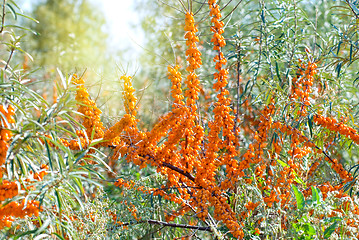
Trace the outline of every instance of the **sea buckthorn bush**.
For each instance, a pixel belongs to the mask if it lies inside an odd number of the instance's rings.
[[[357,3],[353,1],[337,1],[338,6],[331,7],[328,1],[314,15],[304,1],[282,1],[268,3],[262,0],[236,3],[210,0],[202,3],[178,1],[171,3],[182,23],[182,37],[179,55],[183,55],[162,69],[167,72],[169,103],[169,109],[152,124],[143,124],[139,95],[134,87],[135,77],[127,72],[118,79],[122,86],[123,114],[113,122],[105,118],[95,99],[90,93],[84,74],[64,74],[58,69],[59,79],[50,100],[32,83],[37,81],[29,70],[17,62],[22,60],[16,54],[27,54],[21,47],[24,29],[15,24],[5,25],[11,11],[15,17],[17,6],[13,0],[1,6],[3,10],[1,32],[7,51],[1,52],[0,107],[0,227],[2,238],[110,239],[359,239],[358,165],[358,151],[359,136],[356,118],[358,104],[357,87],[357,34],[358,16]],[[249,14],[240,16],[246,8],[251,10]],[[333,18],[324,19],[329,10]]]

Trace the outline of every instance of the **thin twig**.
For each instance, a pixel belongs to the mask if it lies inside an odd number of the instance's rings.
[[[223,19],[220,20],[223,21],[235,11],[238,7],[241,2],[242,4],[242,0],[240,0],[237,4],[231,11],[228,15],[227,13],[227,17],[226,15]],[[228,4],[224,6],[221,10],[223,10],[230,2]]]
[[[2,25],[1,26],[0,33],[2,33],[4,28],[5,20],[5,13],[6,15],[5,6],[5,0],[3,0],[3,9],[1,23]]]
[[[201,5],[197,11],[196,12],[195,14],[194,12],[194,16],[196,16],[201,9],[202,9],[205,4],[206,0],[203,0],[203,4],[202,2]]]
[[[9,64],[14,52],[14,50],[12,47],[10,55],[8,59],[4,68],[5,71],[8,67],[9,65]]]
[[[186,13],[187,12],[190,10],[186,9],[185,5],[182,0],[178,0],[182,6]]]
[[[157,0],[160,2],[165,5],[178,11],[184,14],[186,13],[183,11],[182,10],[170,5],[171,4],[168,4],[161,0]]]

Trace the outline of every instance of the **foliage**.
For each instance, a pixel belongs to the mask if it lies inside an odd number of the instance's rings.
[[[357,178],[359,133],[355,117],[358,111],[357,78],[357,28],[358,20],[357,1],[323,1],[314,11],[306,5],[315,4],[309,1],[286,1],[266,2],[262,0],[235,3],[210,0],[204,3],[178,1],[171,5],[165,4],[178,18],[170,23],[176,36],[184,35],[184,40],[174,52],[174,63],[160,69],[160,76],[165,70],[170,83],[170,103],[160,118],[150,124],[141,122],[141,110],[133,83],[133,77],[125,74],[120,78],[124,113],[114,122],[101,117],[101,110],[87,89],[84,76],[74,74],[65,76],[58,70],[59,80],[52,100],[43,99],[33,88],[35,80],[31,80],[31,71],[20,65],[12,64],[12,56],[23,51],[18,43],[23,40],[16,30],[22,26],[7,25],[2,20],[3,44],[9,49],[1,55],[2,61],[0,89],[0,163],[2,167],[0,190],[0,227],[4,238],[112,239],[193,239],[358,239],[359,211]],[[11,11],[17,17],[15,2],[9,1],[2,5],[3,19],[8,18]],[[161,47],[162,56],[171,56],[171,49],[154,44],[154,48]],[[156,26],[150,26],[152,31],[157,31]]]

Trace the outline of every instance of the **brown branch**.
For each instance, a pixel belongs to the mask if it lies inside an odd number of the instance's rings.
[[[184,171],[185,170],[183,170],[168,163],[164,162],[163,161],[162,166],[164,166],[170,168],[170,169],[175,171],[179,173],[184,176],[185,176],[192,181],[195,182],[195,177],[189,173]]]
[[[0,33],[2,33],[4,29],[5,19],[5,13],[6,15],[5,6],[5,0],[3,0],[3,7],[2,16],[1,23],[2,25],[1,26]]]
[[[12,47],[11,52],[8,59],[4,68],[4,70],[8,70],[7,69],[9,65],[10,61],[11,60],[14,53],[14,47],[13,49]]]
[[[185,224],[178,224],[165,222],[161,221],[153,220],[144,220],[133,223],[129,222],[121,224],[119,225],[122,226],[127,226],[133,224],[147,223],[153,225],[160,225],[168,227],[180,228],[197,230],[204,231],[212,232],[212,230],[210,227],[196,226],[189,225]]]
[[[177,172],[186,177],[192,181],[195,182],[195,177],[191,174],[177,167],[172,165],[172,164],[164,162],[161,165],[161,166],[170,168],[172,170]],[[139,157],[146,158],[144,157],[151,158],[153,161],[154,159],[154,157],[150,155],[145,155],[147,156],[141,156]]]

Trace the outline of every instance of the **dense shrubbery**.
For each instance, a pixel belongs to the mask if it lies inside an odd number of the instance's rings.
[[[339,5],[330,7],[325,0],[315,15],[304,5],[312,2],[281,1],[270,3],[251,1],[242,5],[251,12],[235,23],[242,25],[239,32],[233,31],[235,25],[230,16],[243,12],[215,0],[203,4],[179,1],[172,4],[182,20],[185,43],[178,42],[176,62],[166,68],[171,87],[171,108],[155,122],[150,124],[141,123],[141,112],[131,76],[125,74],[121,77],[124,114],[115,122],[101,118],[101,111],[87,90],[85,77],[74,74],[66,76],[58,71],[59,78],[50,100],[40,95],[31,69],[25,64],[21,64],[21,44],[27,30],[20,26],[6,24],[9,17],[21,17],[14,1],[4,1],[1,30],[0,129],[0,155],[1,173],[0,196],[0,225],[2,237],[6,239],[38,239],[45,238],[74,239],[348,239],[358,239],[359,211],[357,177],[359,136],[356,117],[358,105],[357,85],[358,23],[357,3],[353,1],[335,2]],[[319,20],[331,10],[332,18]],[[229,14],[222,16],[221,11]]]

